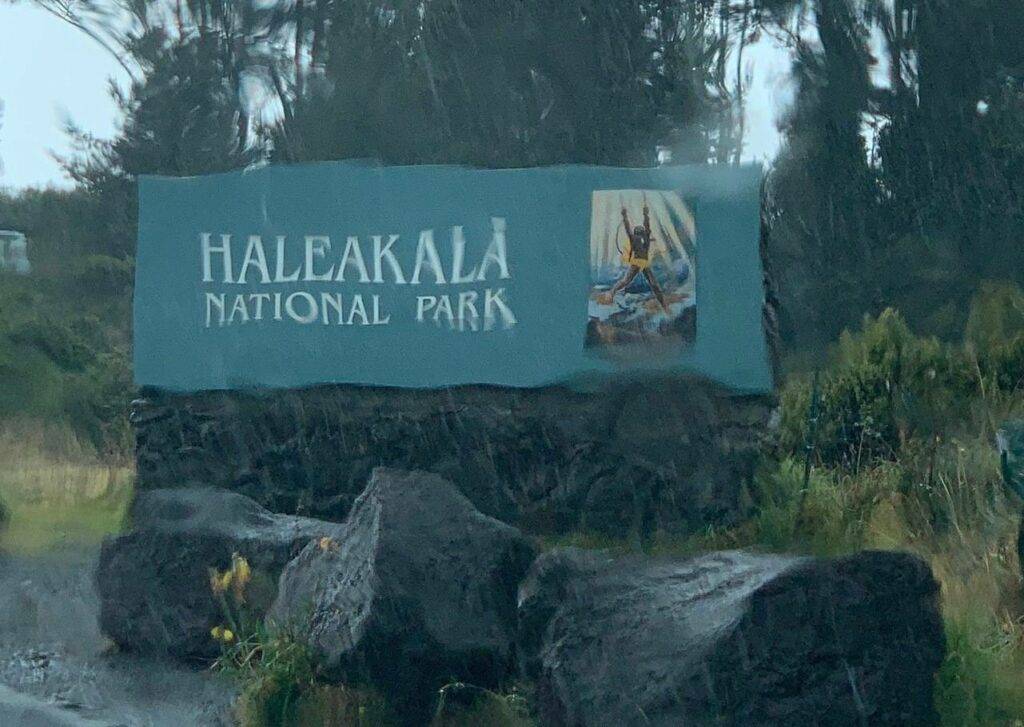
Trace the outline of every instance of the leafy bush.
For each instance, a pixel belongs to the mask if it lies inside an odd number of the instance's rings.
[[[64,385],[62,373],[45,354],[32,347],[14,343],[0,334],[0,419],[31,417],[43,419],[60,416],[63,410],[63,399]]]
[[[45,317],[32,317],[16,322],[7,332],[7,338],[14,343],[33,347],[44,353],[62,370],[70,372],[81,372],[95,359],[95,353],[83,339],[65,323]]]
[[[122,456],[130,450],[131,440],[127,418],[128,406],[134,391],[127,347],[111,329],[110,322],[94,312],[62,308],[40,290],[25,288],[16,281],[0,281],[0,307],[6,315],[0,325],[0,418],[36,419],[40,421],[62,421],[72,426],[80,438],[100,453]]]
[[[515,688],[508,694],[500,694],[481,688],[459,682],[453,682],[443,687],[439,692],[437,709],[429,727],[476,727],[480,725],[488,725],[492,727],[529,727],[533,724],[529,714],[527,701]]]
[[[972,301],[964,336],[967,349],[977,368],[981,386],[990,389],[1013,392],[1018,390],[1024,382],[1024,293],[1016,285],[1000,282],[990,282],[983,285]]]
[[[280,727],[285,725],[335,727],[382,727],[397,724],[383,699],[374,691],[341,685],[327,685],[317,681],[314,663],[309,650],[294,631],[277,629],[272,632],[260,623],[240,635],[222,627],[214,630],[214,635],[225,644],[224,654],[218,662],[218,668],[233,677],[242,688],[235,706],[236,716],[241,727]]]
[[[127,351],[116,349],[98,355],[86,371],[69,377],[65,395],[64,409],[75,430],[100,452],[111,455],[116,455],[131,451],[132,435],[127,416],[134,389]]]
[[[872,547],[911,550],[928,560],[942,585],[942,606],[948,639],[947,658],[936,680],[936,706],[944,725],[1016,724],[1024,713],[1024,659],[1020,569],[1016,549],[1019,505],[1003,486],[991,434],[1003,417],[1020,414],[1024,404],[1018,392],[1024,376],[1024,294],[1013,285],[985,285],[971,303],[962,346],[914,336],[892,310],[866,321],[859,332],[844,334],[820,380],[816,424],[811,423],[811,382],[806,376],[788,385],[781,398],[782,443],[792,460],[768,469],[757,485],[758,511],[752,522],[734,536],[736,545],[832,554]],[[803,484],[803,446],[811,444],[814,466],[805,492]]]
[[[915,337],[897,312],[888,309],[877,318],[866,317],[860,332],[844,332],[832,354],[832,361],[819,382],[817,404],[812,408],[813,379],[801,377],[785,388],[781,397],[781,446],[792,455],[798,455],[810,442],[820,463],[852,469],[883,459],[892,459],[910,437],[942,434],[946,422],[956,419],[956,411],[964,409],[975,387],[969,362],[959,349],[932,338]]]
[[[818,381],[816,402],[814,378],[807,375],[794,378],[782,391],[780,441],[785,454],[799,457],[811,445],[817,463],[853,471],[882,460],[892,460],[907,449],[934,449],[934,444],[983,409],[989,414],[988,429],[995,430],[1001,408],[1012,407],[1024,380],[1024,292],[1011,284],[991,283],[984,285],[971,302],[962,345],[914,335],[898,313],[888,309],[876,318],[866,317],[859,331],[845,331],[831,352],[830,361]]]
[[[315,686],[313,662],[307,648],[290,634],[283,633],[271,634],[261,627],[233,640],[219,663],[221,669],[231,674],[242,684],[242,691],[236,707],[240,723],[246,727],[269,727],[273,725],[298,724],[295,716],[301,696]]]
[[[78,437],[99,453],[124,458],[132,445],[127,421],[128,405],[133,393],[129,362],[132,261],[102,254],[110,249],[95,216],[103,211],[91,196],[82,192],[28,191],[14,197],[0,193],[0,215],[8,218],[10,226],[29,232],[34,274],[30,276],[0,276],[0,423],[11,421],[71,425]]]
[[[288,632],[271,634],[258,617],[253,616],[247,592],[254,575],[246,559],[236,553],[232,557],[231,567],[222,572],[211,568],[209,578],[211,591],[220,605],[226,623],[212,629],[210,636],[222,645],[222,654],[214,667],[231,675],[243,685],[238,705],[240,723],[248,727],[293,724],[296,703],[303,691],[313,684],[314,666],[308,650]]]
[[[941,606],[948,639],[946,659],[936,679],[935,703],[943,726],[1017,724],[1024,716],[1024,607],[1017,543],[1021,503],[1003,484],[993,431],[1006,418],[1023,416],[1024,402],[1019,386],[1024,365],[1024,294],[1012,286],[986,285],[972,303],[962,346],[914,335],[893,310],[866,320],[859,331],[842,335],[818,381],[817,423],[811,423],[812,376],[791,379],[780,397],[781,460],[766,459],[751,491],[756,507],[753,518],[728,530],[711,531],[678,543],[662,538],[654,543],[658,553],[689,553],[711,549],[740,548],[833,555],[869,548],[908,550],[927,560],[941,585]],[[806,443],[811,445],[810,467],[805,481]]]
[[[134,264],[132,260],[117,258],[106,255],[94,254],[85,256],[77,263],[75,271],[75,278],[77,285],[92,294],[117,295],[125,294],[132,287],[134,272]]]

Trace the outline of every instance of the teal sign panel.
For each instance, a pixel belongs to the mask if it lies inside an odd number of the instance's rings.
[[[487,170],[440,166],[388,167],[340,162],[259,169],[193,178],[143,177],[140,181],[140,216],[134,307],[135,376],[137,384],[179,391],[255,387],[296,387],[326,383],[421,387],[486,384],[528,387],[569,381],[577,377],[667,370],[696,373],[744,391],[766,391],[771,385],[766,339],[762,327],[763,285],[759,246],[759,168],[687,167],[628,169],[574,166],[511,170]]]

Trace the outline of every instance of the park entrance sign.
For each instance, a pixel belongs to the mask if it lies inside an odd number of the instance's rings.
[[[762,316],[764,296],[759,248],[759,168],[699,167],[624,169],[588,167],[488,170],[441,166],[387,167],[339,162],[262,169],[193,178],[143,177],[140,181],[140,215],[135,294],[135,373],[137,384],[178,391],[339,383],[409,387],[437,387],[467,384],[542,386],[590,374],[611,375],[666,370],[698,373],[744,391],[767,391],[771,382]]]

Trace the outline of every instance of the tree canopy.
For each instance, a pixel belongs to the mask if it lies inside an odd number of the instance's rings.
[[[896,305],[916,328],[945,335],[963,328],[964,301],[984,279],[1024,280],[1021,202],[1024,177],[1024,5],[996,0],[507,0],[281,0],[272,3],[216,0],[36,0],[116,52],[136,80],[116,94],[123,116],[117,138],[99,141],[74,130],[80,152],[64,162],[69,173],[97,201],[109,253],[131,257],[134,237],[134,178],[141,173],[200,174],[258,164],[373,157],[385,163],[463,163],[491,167],[578,163],[638,166],[656,163],[657,147],[671,148],[677,163],[738,164],[744,150],[744,107],[750,76],[748,46],[768,38],[790,56],[794,99],[779,121],[785,141],[766,178],[764,211],[765,249],[779,292],[783,337],[792,347],[815,347],[868,314]]]

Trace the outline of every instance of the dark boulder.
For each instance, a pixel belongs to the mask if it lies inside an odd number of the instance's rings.
[[[312,538],[336,534],[339,525],[297,517],[272,514],[243,495],[216,489],[177,489],[140,492],[130,512],[131,531],[103,542],[97,572],[97,585],[100,598],[100,629],[123,649],[137,653],[164,654],[186,659],[214,657],[219,651],[209,631],[226,620],[222,609],[211,592],[209,569],[226,570],[235,552],[246,559],[255,575],[246,595],[246,608],[258,619],[276,594],[276,581],[285,564]]]
[[[311,542],[281,575],[278,597],[268,617],[276,625],[290,625],[306,635],[326,678],[374,685],[411,723],[424,724],[439,687],[456,679],[485,687],[495,686],[513,672],[517,586],[535,555],[531,544],[516,529],[480,513],[451,483],[428,473],[381,469],[374,470],[368,487],[357,500],[337,542]]]
[[[938,586],[926,564],[914,555],[874,551],[828,560],[722,552],[688,560],[642,560],[560,548],[537,559],[520,591],[520,655],[527,674],[537,680],[538,707],[542,725],[584,727],[638,725],[926,725],[938,723],[932,702],[934,676],[944,657],[944,636],[937,604]]]

